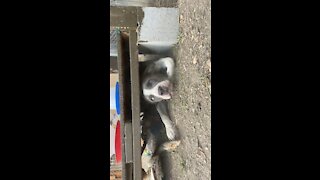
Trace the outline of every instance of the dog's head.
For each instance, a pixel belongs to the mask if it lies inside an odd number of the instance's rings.
[[[143,95],[148,102],[155,103],[165,100],[168,100],[172,98],[172,83],[166,76],[162,75],[152,75],[154,76],[150,76],[144,79],[142,85],[142,89]]]

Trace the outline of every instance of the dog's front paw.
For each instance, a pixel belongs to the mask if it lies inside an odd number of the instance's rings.
[[[176,136],[176,131],[174,127],[172,126],[168,128],[167,127],[166,132],[167,136],[169,140],[174,140]]]

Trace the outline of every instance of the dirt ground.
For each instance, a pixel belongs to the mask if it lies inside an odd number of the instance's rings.
[[[174,97],[171,103],[171,113],[180,133],[182,142],[175,152],[163,156],[164,162],[165,179],[180,180],[207,180],[211,179],[211,0],[178,0],[177,4],[180,14],[180,30],[179,43],[176,48],[174,55],[177,63],[176,75],[177,79]]]

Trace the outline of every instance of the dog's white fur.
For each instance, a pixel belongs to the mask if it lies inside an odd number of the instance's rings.
[[[167,74],[170,79],[171,79],[174,73],[174,60],[172,58],[168,57],[167,58],[163,58],[158,61],[157,63],[159,63],[166,67],[167,69]]]

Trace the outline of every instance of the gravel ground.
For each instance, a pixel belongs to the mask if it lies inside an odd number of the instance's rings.
[[[180,180],[207,180],[211,179],[211,0],[178,0],[177,4],[180,14],[180,30],[179,43],[176,48],[174,55],[177,62],[176,77],[177,75],[177,84],[175,88],[175,95],[171,103],[171,114],[179,129],[182,142],[175,152],[168,154],[162,156],[164,165],[165,179]]]

